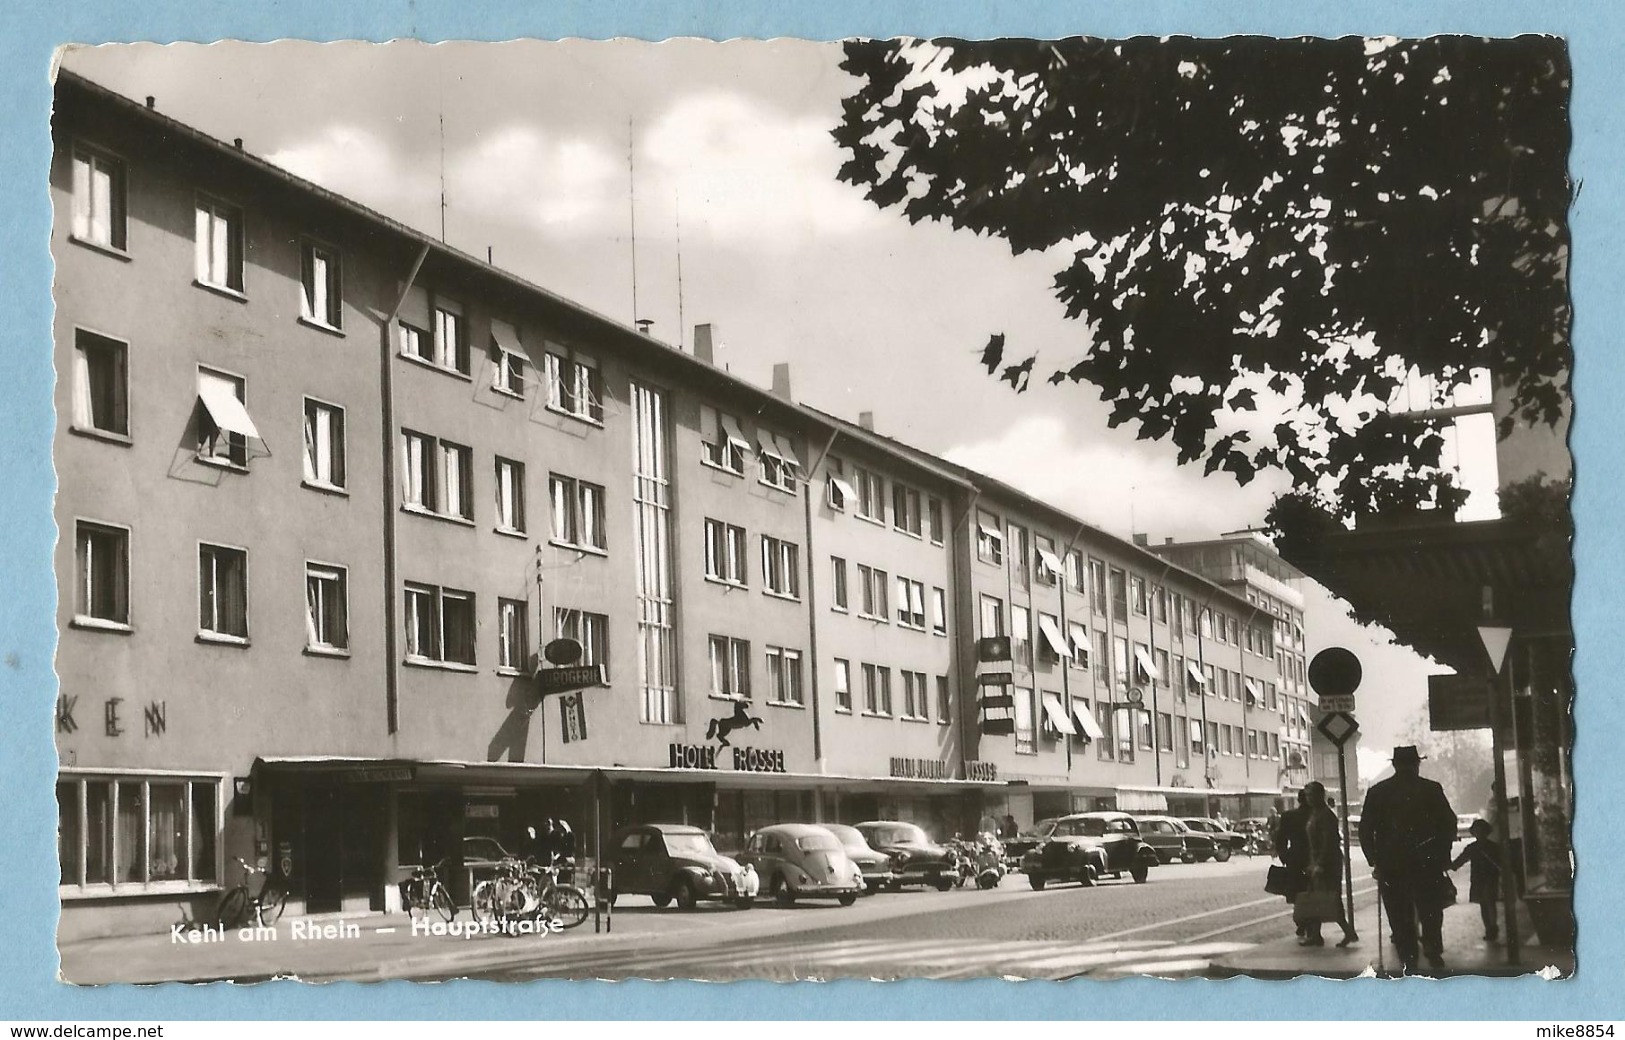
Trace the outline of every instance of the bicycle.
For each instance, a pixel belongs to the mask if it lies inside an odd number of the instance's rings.
[[[458,911],[449,891],[439,876],[439,869],[445,865],[445,859],[436,864],[415,867],[411,876],[403,884],[402,890],[403,902],[410,917],[415,915],[415,911],[422,909],[426,918],[431,909],[436,912],[447,922],[454,920]]]
[[[261,926],[268,926],[279,919],[285,907],[287,896],[285,887],[272,879],[270,872],[249,863],[241,857],[234,857],[244,872],[243,882],[225,892],[217,908],[216,919],[222,928],[231,928],[253,922]],[[260,873],[265,879],[258,893],[251,896],[248,889],[248,877]]]
[[[533,861],[521,861],[511,858],[501,862],[494,877],[486,879],[476,885],[471,897],[473,916],[482,923],[493,922],[501,926],[504,934],[519,934],[508,925],[524,920],[556,921],[563,928],[576,927],[585,921],[589,913],[589,901],[585,892],[577,886],[559,883],[560,867],[556,865],[541,866]]]

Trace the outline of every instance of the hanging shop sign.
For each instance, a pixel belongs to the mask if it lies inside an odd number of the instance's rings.
[[[559,699],[561,718],[561,742],[570,743],[585,740],[587,736],[587,727],[584,697],[579,691],[563,694]]]
[[[994,636],[981,638],[977,642],[978,661],[983,662],[1008,661],[1012,659],[1010,636]]]
[[[730,747],[724,748],[704,745],[674,743],[669,745],[669,768],[680,769],[772,773],[787,773],[784,750],[747,747]]]
[[[586,687],[604,685],[604,667],[600,664],[547,668],[538,669],[536,673],[537,693],[542,696],[576,691]]]
[[[934,759],[903,757],[890,757],[890,776],[899,778],[935,780],[950,780],[954,778],[954,771],[948,763]]]

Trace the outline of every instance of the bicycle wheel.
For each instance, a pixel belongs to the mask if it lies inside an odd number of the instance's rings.
[[[496,915],[497,903],[496,883],[492,878],[478,882],[471,895],[471,913],[476,921],[483,924],[493,921]]]
[[[567,929],[580,925],[586,920],[589,912],[588,898],[581,889],[571,886],[558,886],[547,893],[544,899],[544,905],[549,913]]]
[[[216,913],[217,923],[223,928],[235,928],[247,917],[249,897],[245,887],[237,886],[227,891],[218,905]]]
[[[259,918],[260,924],[268,926],[275,923],[283,913],[287,898],[287,892],[282,886],[268,883],[264,890],[260,894],[258,901]]]
[[[457,908],[445,886],[437,881],[430,886],[429,903],[445,922],[453,921],[457,913]]]

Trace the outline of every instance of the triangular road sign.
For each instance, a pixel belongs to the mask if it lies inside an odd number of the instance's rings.
[[[1480,626],[1477,630],[1483,645],[1489,657],[1494,673],[1500,674],[1512,633],[1510,628]]]

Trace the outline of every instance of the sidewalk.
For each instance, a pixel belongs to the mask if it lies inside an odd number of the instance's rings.
[[[1329,940],[1326,947],[1308,948],[1298,946],[1294,935],[1215,958],[1210,974],[1227,977],[1238,975],[1269,979],[1286,979],[1305,975],[1340,979],[1353,978],[1378,969],[1379,949],[1375,907],[1361,907],[1355,922],[1361,941],[1347,948],[1336,948],[1337,926],[1328,924],[1323,930]],[[1551,967],[1559,978],[1574,974],[1575,952],[1535,946],[1532,925],[1525,913],[1519,916],[1519,964],[1508,964],[1508,948],[1504,943],[1486,944],[1477,906],[1461,902],[1444,911],[1443,932],[1445,967],[1441,970],[1428,969],[1424,959],[1421,974],[1438,978],[1468,976],[1513,977],[1543,973]],[[1387,921],[1383,919],[1381,931],[1381,975],[1398,974],[1398,958],[1389,940]],[[1291,926],[1283,919],[1283,931]]]

